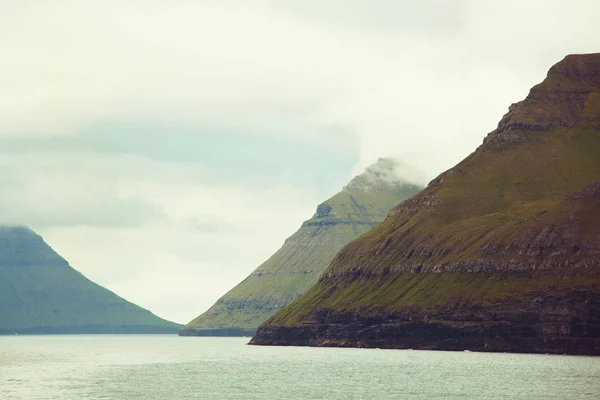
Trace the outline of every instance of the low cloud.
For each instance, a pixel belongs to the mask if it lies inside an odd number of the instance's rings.
[[[425,174],[397,159],[391,158],[379,158],[376,163],[369,166],[363,171],[349,182],[350,183],[343,188],[348,189],[357,189],[369,192],[373,190],[386,190],[390,187],[403,187],[408,185],[425,186]]]

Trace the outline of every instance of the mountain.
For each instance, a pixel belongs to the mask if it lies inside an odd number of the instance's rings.
[[[368,231],[381,222],[392,207],[417,193],[422,188],[405,182],[397,176],[402,166],[394,160],[383,158],[356,177],[340,192],[319,205],[313,217],[302,224],[299,230],[286,240],[283,246],[270,258],[256,269],[252,274],[217,301],[210,309],[186,325],[181,331],[180,335],[231,335],[240,336],[253,334],[260,324],[291,301],[298,297],[314,284],[323,270],[344,245]]]
[[[569,55],[550,69],[545,80],[531,89],[526,99],[511,106],[494,131],[488,134],[481,146],[458,165],[437,177],[419,194],[396,207],[380,226],[347,246],[338,254],[315,286],[260,327],[250,343],[269,345],[353,346],[366,347],[584,354],[600,355],[600,54]]]
[[[150,312],[123,299],[106,289],[92,282],[75,270],[38,235],[29,228],[2,226],[0,230],[0,334],[24,333],[29,334],[64,333],[175,333],[180,329],[180,325],[161,319]]]

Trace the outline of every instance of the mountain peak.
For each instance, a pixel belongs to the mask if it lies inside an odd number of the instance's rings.
[[[11,225],[2,225],[0,228],[0,267],[18,268],[18,267],[42,265],[46,268],[55,267],[65,267],[69,264],[45,243],[42,237],[26,226]]]
[[[26,226],[0,226],[0,334],[25,333],[33,334],[66,333],[173,333],[179,329],[179,325],[159,318],[147,310],[125,300],[108,290],[89,280],[73,268],[44,241],[42,237]]]
[[[600,53],[589,54],[569,55],[552,67],[543,82],[533,87],[526,98],[522,101],[511,105],[508,113],[503,116],[496,129],[491,135],[521,130],[545,131],[558,127],[579,127],[600,128]]]
[[[362,191],[385,190],[392,188],[408,186],[417,186],[410,182],[408,176],[415,174],[410,168],[398,160],[393,158],[379,158],[377,162],[366,168],[364,172],[358,175],[349,182],[343,189],[349,191],[357,190]]]
[[[573,83],[578,82],[582,82],[595,84],[596,86],[600,85],[600,53],[592,53],[590,54],[574,54],[568,55],[562,60],[549,69],[548,73],[548,77],[554,76],[561,77],[564,81]],[[589,91],[589,86],[586,86]]]

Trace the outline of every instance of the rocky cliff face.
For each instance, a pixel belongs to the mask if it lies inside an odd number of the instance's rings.
[[[316,282],[323,270],[345,244],[367,232],[383,220],[387,212],[395,205],[417,193],[421,188],[415,185],[404,182],[396,175],[398,163],[390,159],[380,159],[377,163],[371,166],[362,174],[356,177],[340,192],[318,206],[314,216],[302,224],[301,228],[289,238],[279,250],[242,282],[222,297],[207,311],[184,327],[180,335],[227,336],[251,335],[261,323],[302,294]]]
[[[174,323],[161,319],[150,312],[131,303],[90,281],[74,269],[45,243],[41,237],[26,227],[0,227],[0,334],[26,333],[33,334],[62,333],[176,333],[181,326]]]
[[[600,169],[600,54],[569,56],[550,69],[547,78],[533,89],[524,101],[512,105],[497,127],[477,150],[455,167],[434,179],[424,191],[395,208],[379,227],[345,247],[335,258],[314,287],[264,324],[252,340],[253,344],[280,344],[353,346],[589,354],[600,354],[600,198],[598,194]]]

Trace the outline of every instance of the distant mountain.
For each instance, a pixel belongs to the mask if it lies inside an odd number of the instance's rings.
[[[0,227],[0,334],[22,333],[27,334],[76,333],[175,333],[180,329],[180,325],[161,319],[150,312],[123,299],[106,289],[85,278],[82,274],[70,267],[68,263],[44,242],[43,238],[30,229],[23,227],[5,227]]]
[[[480,147],[460,163],[435,179],[418,195],[396,207],[385,221],[374,230],[345,247],[336,257],[315,286],[260,327],[252,344],[372,347],[582,354],[600,355],[600,54],[569,55],[551,68],[545,80],[532,88],[526,99],[513,105]]]
[[[279,250],[242,282],[222,297],[207,311],[192,321],[183,328],[180,334],[192,336],[197,335],[252,335],[260,324],[291,301],[297,298],[316,282],[322,271],[345,244],[367,232],[382,221],[389,210],[395,205],[419,192],[421,188],[414,184],[407,183],[397,176],[400,166],[395,160],[383,158],[356,177],[340,192],[318,206],[314,216],[302,224],[301,228],[289,238]]]

